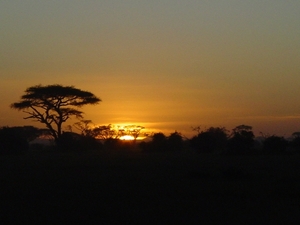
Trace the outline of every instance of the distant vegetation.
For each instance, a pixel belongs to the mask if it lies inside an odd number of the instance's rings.
[[[291,139],[286,139],[283,137],[274,135],[270,136],[261,136],[257,138],[253,134],[251,126],[244,125],[240,125],[229,131],[223,127],[211,127],[202,131],[198,130],[196,135],[191,138],[186,138],[180,133],[176,131],[167,136],[161,132],[149,134],[147,138],[137,142],[135,139],[131,140],[120,140],[121,135],[116,134],[120,131],[114,129],[112,125],[108,125],[93,128],[98,132],[85,130],[80,133],[69,131],[63,132],[58,142],[53,141],[53,146],[47,146],[34,142],[35,139],[44,137],[49,138],[49,131],[31,126],[5,127],[0,127],[0,150],[1,154],[8,154],[23,153],[31,149],[36,150],[42,150],[46,148],[56,149],[60,151],[112,150],[139,150],[145,152],[167,152],[194,151],[200,153],[207,153],[231,155],[234,154],[273,154],[300,153],[300,136],[298,132],[294,133]]]
[[[230,131],[223,127],[212,127],[202,130],[200,126],[192,128],[196,134],[191,138],[186,138],[180,133],[176,131],[167,136],[160,132],[151,134],[144,131],[145,127],[139,125],[115,126],[111,124],[99,126],[93,125],[92,121],[83,119],[83,112],[78,110],[79,107],[89,104],[98,104],[101,100],[92,93],[78,89],[72,86],[52,85],[44,86],[38,85],[27,88],[20,101],[12,104],[11,107],[18,110],[22,110],[29,116],[24,119],[33,119],[45,125],[46,129],[39,129],[33,126],[5,127],[0,127],[0,154],[9,154],[26,152],[30,149],[45,149],[45,145],[33,142],[36,138],[53,139],[53,144],[52,148],[62,151],[81,151],[93,149],[103,150],[120,149],[139,149],[145,152],[160,152],[193,150],[199,153],[228,154],[273,154],[293,152],[300,152],[300,132],[295,132],[289,141],[283,137],[274,135],[270,136],[262,134],[261,138],[256,138],[252,130],[252,127],[248,125],[241,125],[237,126]],[[62,126],[70,117],[75,117],[78,121],[63,131]],[[142,136],[147,137],[145,140],[137,142],[138,138]],[[120,140],[121,137],[132,137],[132,140]]]

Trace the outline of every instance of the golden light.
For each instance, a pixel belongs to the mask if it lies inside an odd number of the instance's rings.
[[[122,136],[118,139],[123,140],[134,140],[134,137],[130,135],[125,135],[123,136]]]

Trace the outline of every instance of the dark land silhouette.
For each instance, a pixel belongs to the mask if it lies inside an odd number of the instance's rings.
[[[196,134],[191,138],[187,138],[177,131],[167,135],[160,132],[146,135],[148,140],[138,141],[137,139],[144,127],[133,125],[120,129],[110,124],[96,127],[88,126],[92,121],[80,119],[74,126],[79,132],[73,132],[72,127],[67,131],[53,128],[39,129],[32,126],[0,127],[0,153],[1,201],[0,221],[4,224],[23,224],[27,223],[50,224],[65,224],[69,223],[94,224],[242,224],[298,224],[300,220],[300,132],[295,132],[290,140],[274,135],[264,135],[260,138],[256,138],[250,125],[239,125],[230,131],[223,127],[212,127],[202,130],[198,127],[194,128]],[[37,137],[50,137],[55,139],[52,146],[33,142]],[[47,119],[59,117],[57,121],[63,122],[58,112],[66,112],[62,107]],[[133,135],[134,141],[123,141],[119,139],[121,135]],[[54,106],[45,101],[41,103],[46,111]],[[14,107],[27,108],[26,102],[20,102]],[[57,87],[49,86],[53,95]],[[82,93],[81,90],[71,87],[72,91]],[[58,85],[59,93],[66,89]],[[69,109],[68,113],[83,113]],[[97,103],[99,99],[88,93]],[[34,94],[40,101],[42,95]],[[41,86],[34,86],[40,91]],[[58,96],[49,95],[54,99]],[[40,116],[34,113],[30,116]]]
[[[26,154],[10,155],[2,155],[0,159],[1,165],[1,220],[4,224],[32,222],[41,223],[67,223],[71,222],[109,224],[169,224],[173,223],[186,224],[255,224],[259,223],[290,224],[299,221],[300,155],[232,155],[200,154],[192,151],[144,152],[132,151],[124,150],[73,152],[49,151],[31,151]]]
[[[299,192],[300,188],[300,155],[297,147],[298,135],[290,143],[280,137],[273,136],[267,137],[258,150],[248,139],[245,143],[249,144],[245,150],[233,151],[225,144],[215,144],[219,139],[224,141],[224,136],[219,133],[224,128],[209,128],[190,140],[184,140],[178,131],[167,136],[161,133],[153,134],[153,140],[146,142],[123,141],[111,138],[101,143],[78,134],[67,132],[62,135],[64,143],[57,146],[39,146],[31,145],[23,151],[2,152],[0,159],[1,170],[1,220],[4,224],[32,222],[49,224],[74,222],[81,223],[116,224],[243,224],[269,223],[280,224],[293,224],[300,220]],[[5,127],[0,129],[9,132],[11,138],[8,143],[27,143],[21,135],[12,135],[13,131],[20,134],[21,126],[17,129]],[[207,138],[207,133],[212,132],[212,137]],[[199,142],[194,143],[194,138],[200,138]],[[229,135],[227,143],[234,137]],[[204,144],[203,135],[208,142]],[[15,141],[21,137],[23,142]],[[202,147],[208,146],[209,152]]]

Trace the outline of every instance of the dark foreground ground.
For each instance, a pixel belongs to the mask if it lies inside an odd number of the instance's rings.
[[[46,152],[32,152],[22,156],[0,156],[1,199],[0,224],[24,224],[29,221],[38,224],[123,224],[214,224],[300,224],[300,156],[279,155],[275,156],[235,156],[201,155],[190,152],[180,153],[150,153],[102,152],[68,153]]]

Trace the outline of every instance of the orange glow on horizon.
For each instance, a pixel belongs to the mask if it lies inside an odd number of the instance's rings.
[[[131,140],[134,140],[134,137],[130,135],[126,135],[122,136],[118,139],[123,140],[129,140],[127,141]]]

